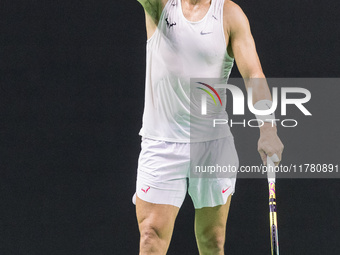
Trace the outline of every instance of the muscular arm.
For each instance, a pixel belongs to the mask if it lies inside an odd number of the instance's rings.
[[[138,0],[144,8],[145,12],[146,21],[147,37],[150,38],[155,31],[157,26],[163,9],[168,0]]]
[[[254,40],[252,36],[248,19],[240,7],[231,1],[227,0],[224,7],[224,26],[226,38],[228,38],[230,43],[229,48],[234,56],[239,70],[244,80],[247,90],[250,86],[253,90],[253,104],[261,100],[271,100],[271,94],[266,81],[256,49]],[[280,160],[283,148],[283,145],[277,135],[275,125],[273,128],[271,123],[265,123],[260,129],[260,138],[258,144],[258,150],[264,163],[266,163],[266,155],[272,156],[275,152],[278,156]]]
[[[162,10],[162,0],[138,0],[138,2],[140,2],[143,7],[145,11],[154,22],[156,24],[157,24]]]
[[[264,78],[265,78],[256,49],[254,40],[252,36],[248,19],[240,7],[231,1],[226,1],[224,12],[224,22],[225,32],[229,38],[230,45],[239,70],[245,81],[246,88],[253,87],[253,104],[260,100],[266,99],[271,100],[271,95],[267,84]]]

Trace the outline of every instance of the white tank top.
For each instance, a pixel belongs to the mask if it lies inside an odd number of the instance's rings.
[[[192,107],[190,113],[190,78],[223,78],[225,82],[230,74],[234,59],[229,56],[227,52],[223,26],[223,10],[224,0],[212,0],[210,7],[204,18],[197,22],[191,22],[184,17],[180,0],[169,0],[163,9],[157,29],[147,43],[146,79],[145,90],[145,102],[142,128],[139,135],[148,138],[172,142],[196,142],[207,141],[221,138],[231,135],[229,125],[220,125],[216,128],[212,128],[212,119],[229,119],[225,110],[226,96],[225,89],[216,89],[220,96],[224,107],[209,107],[208,101],[208,115],[200,115],[201,102],[192,102]],[[197,111],[193,111],[193,107],[197,107]]]

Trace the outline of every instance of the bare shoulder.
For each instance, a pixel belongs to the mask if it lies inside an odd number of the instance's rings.
[[[228,0],[225,0],[223,12],[223,17],[225,29],[226,29],[229,35],[236,31],[244,29],[249,27],[249,23],[247,18],[241,7],[232,1]]]

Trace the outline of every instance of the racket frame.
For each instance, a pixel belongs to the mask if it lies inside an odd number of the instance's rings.
[[[278,231],[277,219],[277,215],[276,194],[276,189],[275,185],[276,179],[275,171],[271,172],[270,171],[269,169],[274,169],[275,165],[275,164],[268,155],[267,157],[267,176],[269,191],[269,208],[270,228],[271,250],[271,255],[279,255]]]

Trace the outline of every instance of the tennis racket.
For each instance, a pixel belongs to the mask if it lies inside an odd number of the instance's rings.
[[[267,155],[267,165],[268,169],[267,174],[269,189],[269,195],[270,225],[271,247],[271,255],[279,255],[278,230],[277,223],[276,197],[275,184],[275,171],[271,172],[269,171],[269,167],[273,168],[275,165],[271,158]]]

